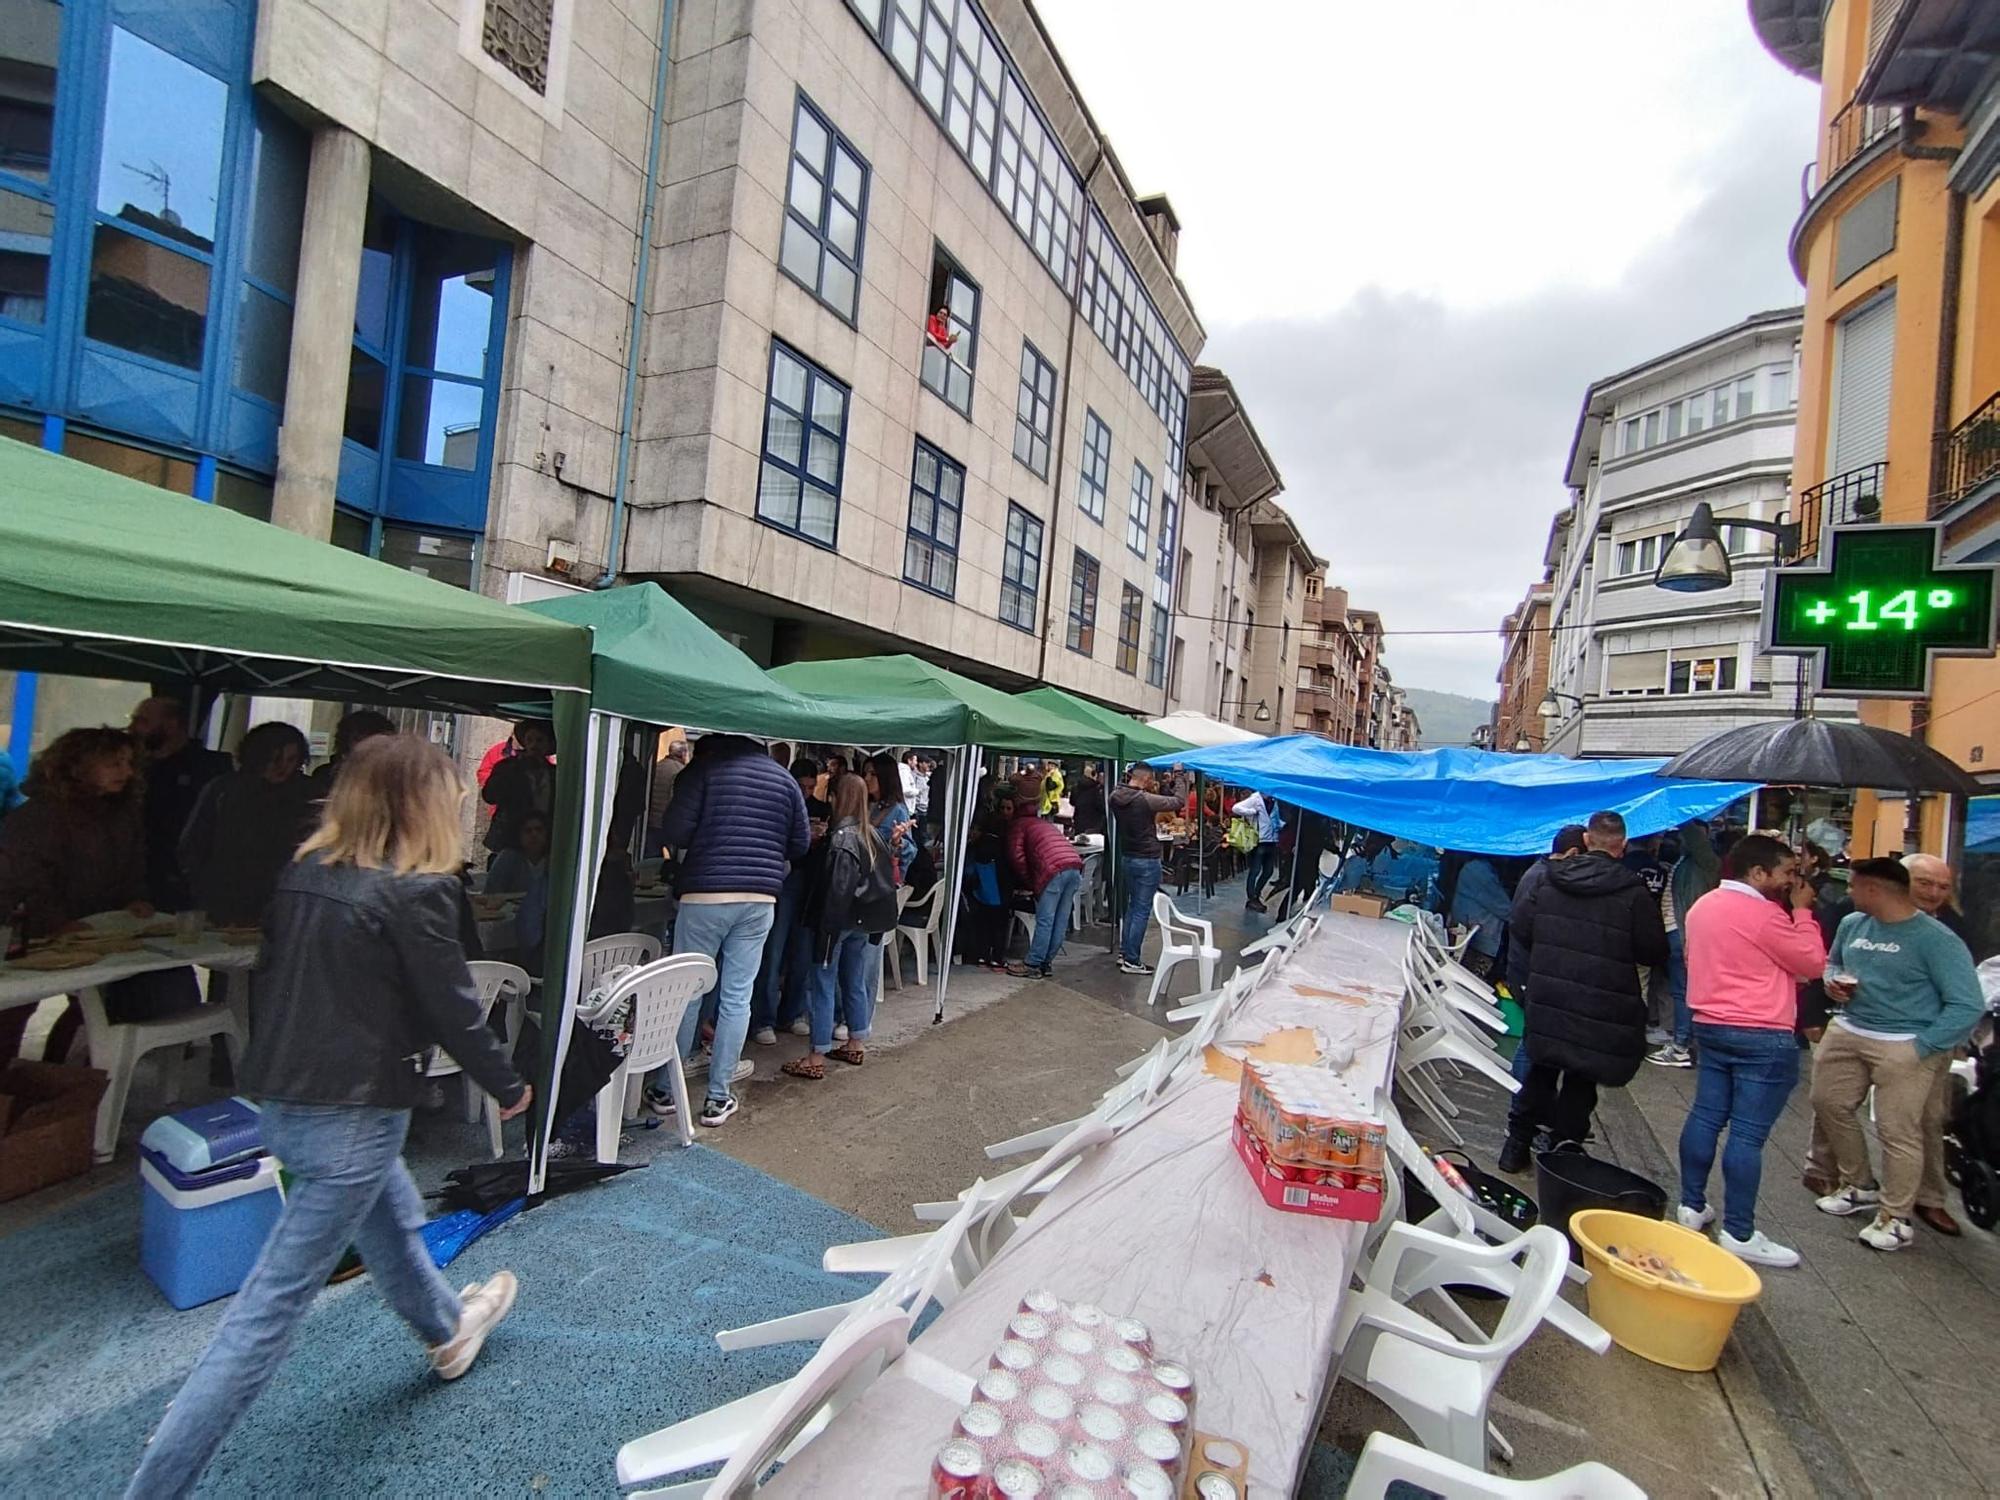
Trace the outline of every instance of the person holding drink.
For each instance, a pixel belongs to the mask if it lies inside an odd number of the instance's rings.
[[[1909,872],[1894,858],[1872,858],[1852,865],[1849,890],[1856,910],[1841,921],[1830,949],[1823,985],[1834,1012],[1815,1057],[1811,1100],[1838,1162],[1839,1186],[1816,1205],[1826,1213],[1844,1216],[1875,1210],[1859,1237],[1869,1248],[1892,1253],[1913,1243],[1912,1216],[1924,1168],[1924,1109],[1938,1075],[1982,1015],[1982,993],[1970,953],[1942,924],[1919,909],[1911,894]],[[1878,1188],[1857,1114],[1872,1087],[1875,1094],[1875,1121],[1882,1151],[1882,1172]]]

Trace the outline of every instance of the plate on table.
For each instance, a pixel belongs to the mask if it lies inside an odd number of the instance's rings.
[[[25,955],[6,961],[4,967],[8,970],[39,972],[61,971],[84,967],[99,961],[104,955],[95,948],[68,946],[50,946],[32,950]]]

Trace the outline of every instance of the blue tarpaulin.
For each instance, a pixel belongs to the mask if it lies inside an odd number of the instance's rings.
[[[1667,829],[1693,818],[1709,816],[1755,790],[1755,784],[1660,777],[1665,758],[1587,760],[1450,748],[1419,752],[1389,752],[1337,745],[1310,735],[1294,735],[1159,756],[1149,763],[1159,767],[1180,765],[1226,784],[1245,786],[1342,821],[1441,848],[1496,854],[1546,853],[1559,829],[1602,809],[1620,812],[1634,838]]]

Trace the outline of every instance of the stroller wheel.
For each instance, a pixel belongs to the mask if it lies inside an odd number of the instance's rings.
[[[1945,1176],[1951,1185],[1963,1188],[1965,1180],[1966,1154],[1962,1146],[1954,1136],[1947,1134],[1943,1141],[1943,1168]]]
[[[1964,1165],[1962,1192],[1968,1216],[1975,1225],[1983,1229],[1991,1229],[2000,1218],[2000,1175],[1986,1162],[1968,1159]]]

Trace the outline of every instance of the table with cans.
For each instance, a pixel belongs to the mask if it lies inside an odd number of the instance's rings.
[[[1336,1323],[1365,1225],[1267,1208],[1231,1144],[1238,1084],[1202,1073],[1176,1086],[1143,1118],[1087,1157],[1051,1191],[1007,1245],[911,1346],[916,1358],[893,1365],[765,1486],[772,1495],[852,1494],[921,1500],[933,1489],[933,1464],[966,1409],[924,1374],[940,1365],[978,1380],[1007,1369],[1003,1355],[1030,1296],[1045,1295],[1143,1326],[1156,1360],[1193,1384],[1193,1425],[1246,1451],[1249,1495],[1290,1495],[1302,1472],[1331,1377]],[[1390,1081],[1407,925],[1332,912],[1283,964],[1271,964],[1217,1037],[1222,1044],[1255,1042],[1276,1030],[1309,1025],[1355,1051],[1343,1075],[1365,1097]],[[1062,1488],[1057,1481],[1032,1492],[1054,1498]],[[1363,1005],[1328,1000],[1327,992],[1362,999]]]

